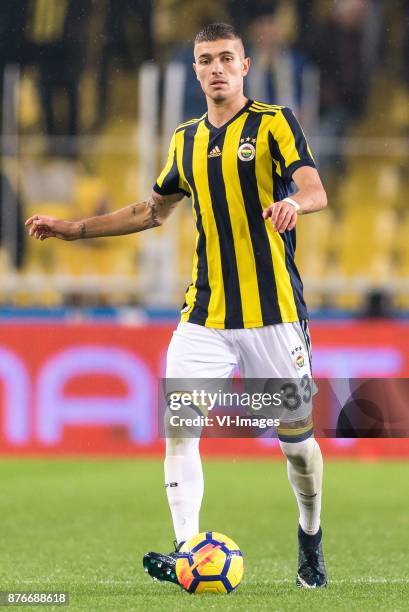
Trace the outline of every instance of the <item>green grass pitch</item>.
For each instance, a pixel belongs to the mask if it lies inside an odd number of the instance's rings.
[[[68,608],[42,607],[37,609],[126,611],[221,610],[247,611],[318,610],[406,610],[409,599],[408,498],[408,463],[326,463],[323,523],[324,543],[330,586],[325,590],[299,590],[295,587],[297,514],[295,500],[287,482],[284,461],[206,460],[205,465],[206,485],[201,520],[202,529],[222,531],[235,539],[244,551],[245,577],[238,590],[227,596],[192,596],[171,585],[152,582],[142,570],[141,556],[150,549],[169,551],[173,537],[162,479],[162,462],[158,460],[4,460],[0,461],[1,487],[0,495],[1,539],[0,590],[69,591],[71,604]]]

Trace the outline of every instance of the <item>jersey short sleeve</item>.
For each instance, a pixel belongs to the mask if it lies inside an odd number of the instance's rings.
[[[314,159],[310,148],[300,125],[294,115],[291,109],[285,107],[281,109],[272,122],[269,137],[270,152],[276,164],[278,174],[285,179],[291,180],[293,172],[301,167],[306,166],[315,167]]]
[[[191,195],[180,175],[178,167],[176,144],[176,133],[174,133],[170,143],[167,161],[154,186],[153,187],[154,190],[161,195],[170,195],[178,193],[182,193],[188,196]]]

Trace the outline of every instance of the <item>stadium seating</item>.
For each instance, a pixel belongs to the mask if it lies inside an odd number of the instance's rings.
[[[325,212],[299,219],[296,260],[305,284],[307,301],[312,308],[330,305],[346,308],[361,308],[366,293],[371,288],[389,286],[395,296],[395,303],[400,309],[409,307],[408,279],[409,275],[409,215],[405,212],[409,193],[409,174],[406,168],[406,150],[400,149],[399,138],[409,119],[403,112],[402,99],[409,99],[404,88],[397,88],[392,98],[390,115],[385,117],[382,91],[392,88],[391,80],[379,73],[369,102],[367,116],[352,129],[353,143],[345,151],[346,168],[337,193],[329,193],[329,206]],[[56,162],[31,150],[29,141],[22,146],[23,171],[29,175],[38,168],[61,171],[61,177],[73,175],[75,179],[66,199],[47,201],[46,189],[42,199],[33,196],[35,190],[25,189],[25,217],[38,212],[69,219],[79,218],[109,211],[144,197],[138,185],[138,155],[143,155],[143,150],[136,150],[136,112],[137,98],[134,79],[128,72],[119,70],[114,75],[115,87],[111,88],[108,119],[97,137],[81,138],[79,160]],[[42,243],[30,239],[27,243],[27,255],[20,276],[28,279],[39,274],[46,278],[63,278],[84,283],[89,279],[100,279],[100,287],[117,279],[119,289],[106,298],[114,303],[122,303],[131,300],[144,301],[146,280],[142,278],[146,264],[144,248],[151,243],[152,250],[158,249],[160,235],[177,242],[172,250],[173,272],[171,298],[177,305],[191,275],[191,255],[195,247],[195,232],[190,200],[183,200],[171,223],[148,237],[132,236],[79,242],[74,245],[52,240]],[[33,85],[36,75],[30,70],[23,78],[21,119],[22,131],[30,134],[38,114],[38,96]],[[65,296],[50,282],[54,288],[31,296],[34,302],[47,304],[64,303]],[[86,106],[93,102],[92,76],[85,73]],[[6,253],[0,251],[0,269],[6,274],[12,273]],[[384,132],[396,138],[389,151],[378,135]],[[19,291],[13,299],[18,302],[30,302],[29,292]],[[84,114],[91,121],[89,107]],[[7,301],[7,296],[3,293],[0,300]]]

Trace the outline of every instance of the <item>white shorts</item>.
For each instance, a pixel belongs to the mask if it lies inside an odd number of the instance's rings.
[[[215,329],[187,322],[180,322],[172,337],[167,353],[166,378],[229,378],[237,366],[243,378],[301,378],[306,375],[311,376],[311,345],[307,323],[303,321],[299,322],[276,324],[257,328],[237,329]]]
[[[269,390],[285,392],[280,412],[274,415],[281,417],[282,422],[295,422],[303,419],[310,415],[312,410],[312,397],[316,390],[312,380],[311,365],[310,340],[306,321],[277,324],[258,328],[238,329],[216,329],[181,321],[173,334],[168,350],[166,372],[166,393],[169,398],[172,393],[191,391],[200,387],[210,392],[214,392],[220,389],[220,379],[231,379],[236,367],[245,383],[246,390],[253,392]],[[222,386],[225,391],[228,385],[227,381]]]

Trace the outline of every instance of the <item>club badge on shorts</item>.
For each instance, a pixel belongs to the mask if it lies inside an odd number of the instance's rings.
[[[305,361],[302,346],[295,346],[291,351],[291,355],[295,357],[294,362],[297,367],[301,369],[303,366],[304,368]]]
[[[241,161],[250,161],[254,159],[255,155],[255,148],[253,143],[251,142],[243,142],[239,147],[238,152],[238,156]],[[251,140],[255,142],[256,138]]]
[[[295,362],[298,368],[302,368],[303,367],[305,362],[304,357],[302,354],[300,354],[296,356]]]

